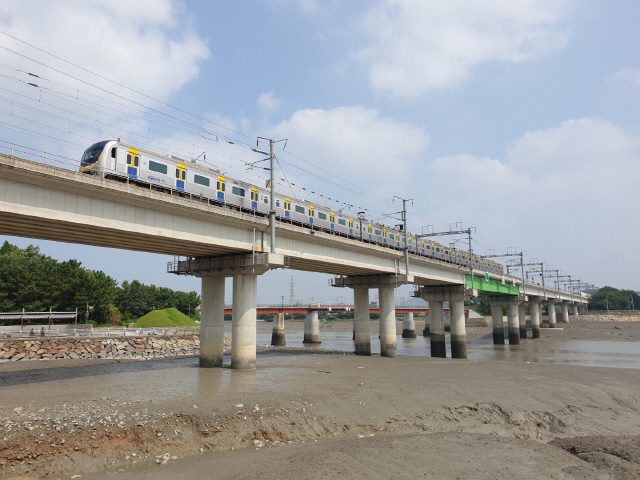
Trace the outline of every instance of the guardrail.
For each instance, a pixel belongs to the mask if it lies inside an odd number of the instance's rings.
[[[99,328],[85,329],[79,328],[75,329],[44,329],[36,330],[20,329],[10,330],[8,329],[0,331],[0,340],[40,340],[48,338],[62,338],[85,337],[89,338],[104,337],[160,336],[183,335],[199,333],[199,327],[191,326],[193,327],[149,328]]]

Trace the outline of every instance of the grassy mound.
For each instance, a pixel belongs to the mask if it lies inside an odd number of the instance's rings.
[[[197,325],[195,321],[174,308],[168,308],[170,309],[156,310],[150,312],[137,320],[133,327],[140,328],[165,327],[188,326],[193,326]]]

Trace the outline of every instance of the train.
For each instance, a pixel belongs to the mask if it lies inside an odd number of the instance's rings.
[[[81,158],[79,169],[81,173],[101,176],[107,178],[141,185],[161,191],[194,196],[209,203],[267,217],[270,210],[270,193],[268,189],[229,177],[195,160],[186,160],[145,150],[123,143],[119,139],[98,142],[86,149]],[[371,221],[313,202],[275,193],[274,209],[277,220],[333,234],[398,250],[405,249],[404,233],[400,226],[394,227]],[[503,275],[503,265],[478,255],[469,256],[469,252],[440,244],[407,232],[410,253],[449,263],[470,267],[473,263],[473,269]]]

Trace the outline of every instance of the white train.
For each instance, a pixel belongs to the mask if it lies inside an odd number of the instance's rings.
[[[82,156],[80,168],[81,172],[141,185],[169,192],[175,191],[198,196],[212,204],[233,208],[268,217],[270,194],[267,189],[225,176],[219,172],[197,163],[140,149],[120,142],[111,140],[97,143],[88,148]],[[278,220],[400,250],[404,248],[404,233],[399,229],[361,219],[316,203],[292,198],[276,193],[274,209]],[[472,260],[476,269],[502,275],[503,265],[476,255],[470,260],[468,252],[444,246],[430,240],[416,239],[414,235],[408,234],[410,253],[470,267]]]

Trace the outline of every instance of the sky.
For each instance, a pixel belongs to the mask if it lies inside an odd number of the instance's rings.
[[[639,265],[640,205],[640,5],[637,1],[555,0],[416,1],[256,0],[249,2],[154,0],[116,2],[108,0],[4,0],[0,4],[0,152],[11,143],[22,145],[22,157],[36,159],[38,151],[56,154],[66,169],[93,142],[119,137],[142,148],[192,159],[206,153],[206,161],[229,176],[263,184],[266,173],[246,166],[262,157],[250,151],[258,136],[287,140],[286,149],[278,151],[277,190],[345,210],[366,210],[369,219],[395,224],[390,215],[402,209],[395,196],[413,200],[407,215],[411,232],[449,230],[454,223],[476,228],[473,243],[475,253],[526,251],[528,261],[542,261],[583,282],[640,290],[634,265]],[[167,256],[1,236],[0,241],[39,245],[44,253],[60,260],[76,258],[89,268],[102,270],[119,281],[136,279],[181,290],[200,290],[199,280],[166,274]],[[259,278],[259,303],[289,302],[292,282],[296,302],[352,302],[351,291],[329,288],[327,275],[286,270],[269,272]],[[399,288],[399,301],[408,301],[412,287]]]

